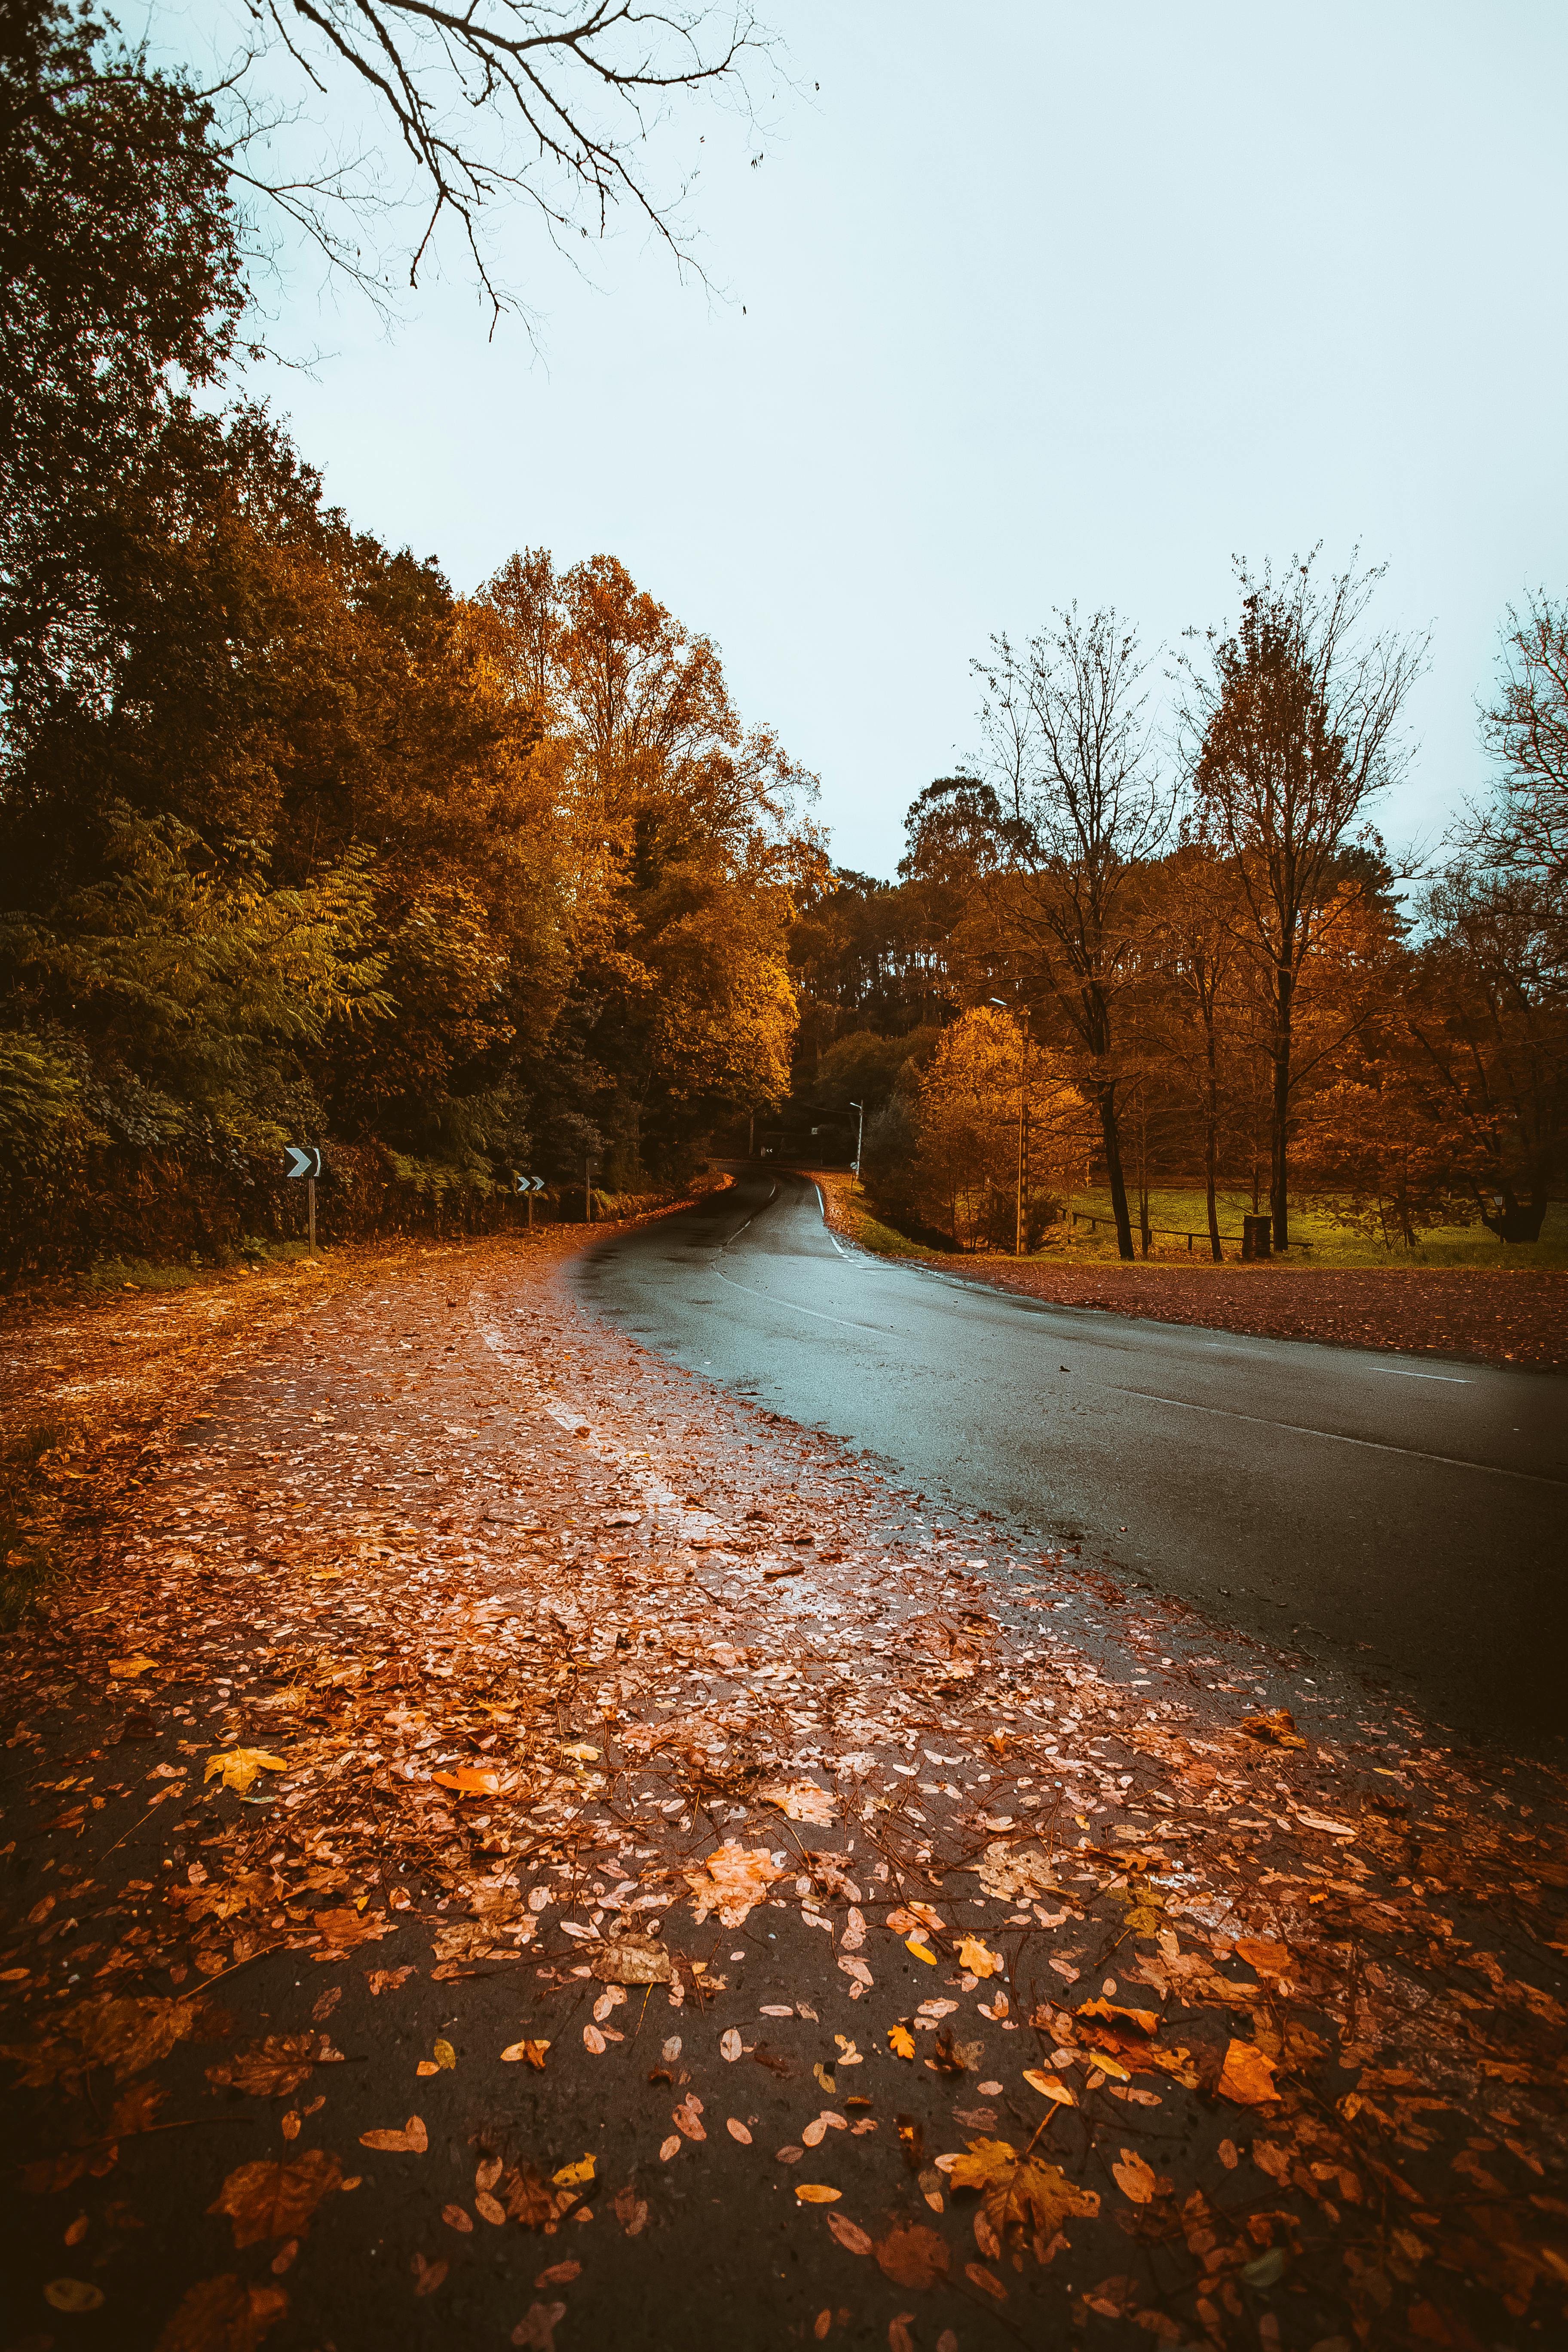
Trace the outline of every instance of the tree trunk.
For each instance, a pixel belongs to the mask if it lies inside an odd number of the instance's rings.
[[[1221,1263],[1222,1255],[1217,1216],[1217,1081],[1215,1065],[1214,1039],[1211,1029],[1208,1040],[1208,1068],[1205,1126],[1205,1192],[1208,1228],[1213,1263]]]
[[[1273,1223],[1272,1248],[1282,1251],[1289,1247],[1288,1212],[1288,1134],[1292,1035],[1294,970],[1290,962],[1282,960],[1276,969],[1276,1027],[1273,1052],[1274,1076],[1270,1139],[1270,1200]]]
[[[1135,1258],[1121,1156],[1120,1134],[1115,1100],[1115,1080],[1102,1083],[1097,1090],[1108,1176],[1121,1260],[1131,1262]]]

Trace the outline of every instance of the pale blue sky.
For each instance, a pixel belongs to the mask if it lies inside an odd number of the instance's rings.
[[[1432,670],[1416,698],[1412,776],[1383,814],[1391,840],[1432,836],[1479,773],[1474,719],[1504,604],[1533,583],[1568,588],[1568,482],[1562,228],[1568,213],[1568,11],[1560,5],[927,5],[927,0],[779,0],[772,11],[805,95],[779,95],[764,161],[723,116],[671,130],[670,154],[702,165],[689,211],[722,301],[680,287],[667,258],[635,232],[591,252],[597,285],[582,284],[520,225],[510,260],[539,311],[540,355],[452,281],[422,293],[391,340],[353,305],[322,311],[302,270],[277,325],[282,342],[327,352],[314,378],[255,371],[354,520],[438,558],[459,588],[474,587],[517,545],[547,544],[563,563],[605,549],[721,650],[745,716],[768,719],[822,782],[822,809],[841,861],[890,873],[909,799],[976,740],[969,659],[998,627],[1026,635],[1058,602],[1117,603],[1154,646],[1232,612],[1231,552],[1284,559],[1322,539],[1327,558],[1387,561],[1381,618],[1434,633]]]

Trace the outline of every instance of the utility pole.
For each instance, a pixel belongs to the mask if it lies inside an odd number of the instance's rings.
[[[856,1183],[859,1183],[863,1139],[864,1115],[864,1105],[851,1100],[850,1107],[858,1110],[858,1135],[853,1173]]]
[[[591,1155],[585,1155],[584,1169],[584,1222],[593,1222],[593,1210],[591,1186],[592,1161]]]

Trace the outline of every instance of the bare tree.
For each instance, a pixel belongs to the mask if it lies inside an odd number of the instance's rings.
[[[1504,873],[1530,880],[1560,906],[1568,887],[1568,602],[1554,604],[1542,593],[1534,593],[1521,614],[1510,606],[1506,614],[1496,699],[1481,715],[1482,740],[1498,763],[1497,789],[1490,806],[1472,811],[1459,835],[1460,846]]]
[[[1118,997],[1135,975],[1136,870],[1164,841],[1174,799],[1156,772],[1137,635],[1109,608],[1080,621],[1075,606],[1016,653],[1005,636],[994,641],[992,659],[973,665],[986,689],[983,719],[994,812],[994,858],[985,890],[996,945],[1028,992],[1049,998],[1084,1058],[1081,1084],[1098,1116],[1121,1256],[1133,1257],[1119,1115],[1115,1009]]]
[[[713,0],[660,9],[621,0],[243,0],[251,38],[216,89],[231,107],[227,157],[237,185],[273,201],[338,270],[384,299],[387,289],[363,247],[373,216],[412,196],[419,210],[405,249],[411,287],[445,226],[454,226],[493,316],[523,307],[497,258],[489,223],[512,205],[530,209],[558,248],[570,253],[625,207],[687,268],[700,270],[679,210],[690,181],[663,186],[651,152],[655,135],[683,96],[726,97],[750,117],[746,67],[772,57],[775,41],[745,5]],[[270,138],[321,100],[367,100],[393,155],[400,151],[406,169],[401,190],[373,138],[369,153],[324,159],[291,174],[267,169]]]
[[[1263,967],[1270,1007],[1270,1199],[1277,1245],[1289,1247],[1289,1171],[1295,1001],[1302,968],[1346,899],[1339,886],[1347,849],[1373,837],[1365,811],[1403,765],[1399,725],[1406,698],[1424,665],[1427,641],[1359,632],[1383,570],[1332,575],[1321,590],[1313,582],[1313,555],[1277,583],[1267,566],[1260,579],[1238,562],[1242,615],[1234,635],[1208,633],[1210,671],[1188,663],[1189,697],[1185,717],[1191,772],[1202,823],[1232,860],[1254,951]]]

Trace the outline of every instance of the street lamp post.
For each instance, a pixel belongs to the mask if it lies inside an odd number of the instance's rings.
[[[864,1122],[864,1105],[851,1100],[849,1107],[856,1108],[858,1112],[858,1134],[856,1153],[853,1169],[853,1172],[857,1184],[859,1181]]]
[[[1016,1187],[1016,1256],[1021,1258],[1024,1254],[1024,1198],[1026,1162],[1027,1057],[1029,1039],[1028,1012],[1026,1006],[1018,1014],[1022,1027],[1022,1045]],[[1000,1009],[1017,1011],[1005,1000],[994,996],[988,1002]]]

